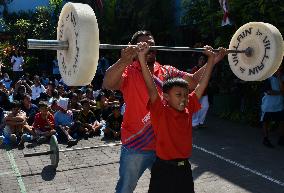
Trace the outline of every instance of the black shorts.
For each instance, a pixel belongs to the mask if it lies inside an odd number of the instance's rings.
[[[191,166],[188,160],[189,159],[177,160],[163,160],[157,157],[157,158],[152,167],[151,172],[151,176],[149,188],[149,193],[194,193],[194,184],[192,174]]]
[[[284,121],[284,111],[280,111],[276,112],[264,112],[263,119],[262,121]]]

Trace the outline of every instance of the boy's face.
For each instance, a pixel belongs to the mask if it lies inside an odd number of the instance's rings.
[[[189,92],[188,89],[176,86],[174,86],[174,87],[170,89],[168,93],[164,93],[164,97],[165,99],[171,107],[179,111],[183,111],[187,105],[188,103],[188,96]]]
[[[11,110],[14,115],[15,113],[15,115],[19,113],[20,112],[20,108],[18,107],[13,107]]]
[[[48,111],[48,108],[46,107],[40,107],[39,110],[40,111],[42,115],[47,115]]]
[[[82,106],[83,110],[88,111],[90,110],[90,104],[88,103],[84,103]]]

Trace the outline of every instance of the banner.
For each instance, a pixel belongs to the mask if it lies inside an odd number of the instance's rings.
[[[228,2],[228,0],[219,0],[220,6],[222,7],[224,14],[221,25],[223,26],[227,25],[231,25],[231,23],[229,17]]]

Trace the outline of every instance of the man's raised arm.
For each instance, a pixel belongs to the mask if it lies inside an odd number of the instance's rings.
[[[137,47],[135,47],[131,46],[121,50],[121,57],[117,62],[107,69],[103,82],[103,88],[111,90],[119,90],[120,87],[122,82],[122,75],[125,69],[128,65],[132,64],[134,58],[136,57],[137,53]]]

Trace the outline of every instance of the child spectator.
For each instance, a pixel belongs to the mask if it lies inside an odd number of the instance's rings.
[[[31,96],[27,94],[26,93],[23,97],[23,100],[21,110],[22,110],[26,113],[27,121],[28,124],[31,125],[33,124],[36,113],[38,113],[39,110],[37,106],[36,105],[31,103]]]
[[[87,130],[81,127],[81,125],[77,123],[75,124],[73,120],[73,116],[72,111],[68,110],[68,103],[69,99],[67,98],[61,98],[57,101],[58,111],[54,114],[55,120],[55,125],[59,136],[59,140],[63,140],[63,141],[67,139],[67,143],[69,147],[70,146],[77,144],[76,136],[77,135],[81,136],[86,134]]]
[[[31,87],[32,94],[31,95],[32,100],[34,104],[37,104],[39,102],[38,98],[40,97],[41,93],[45,93],[46,91],[45,87],[41,84],[40,79],[41,78],[37,75],[35,75],[34,78],[34,83]]]
[[[76,93],[72,93],[70,97],[70,100],[69,109],[74,113],[72,114],[80,112],[82,110],[82,106],[79,101],[78,96]]]
[[[10,142],[14,145],[17,144],[20,146],[23,144],[22,137],[24,130],[30,131],[32,129],[27,125],[26,114],[26,113],[20,110],[21,103],[18,101],[13,101],[11,104],[11,112],[4,118],[4,122],[5,126],[4,131],[3,131],[6,142],[8,145]]]
[[[9,96],[9,92],[5,87],[1,81],[0,83],[0,108],[1,106],[4,110],[8,111],[6,110],[10,110],[10,103]]]
[[[95,107],[96,105],[96,101],[93,94],[93,89],[91,88],[87,88],[86,90],[86,94],[85,95],[88,100],[89,100],[91,107]]]
[[[38,106],[39,108],[39,113],[36,114],[35,117],[33,125],[33,128],[37,138],[37,142],[40,143],[46,142],[50,137],[56,133],[54,123],[54,117],[49,110],[49,108],[46,102],[42,101],[40,101]]]
[[[4,141],[3,131],[4,125],[5,127],[4,120],[4,109],[0,107],[0,147],[2,145]]]
[[[13,87],[11,87],[12,81],[9,77],[8,73],[4,73],[3,75],[3,79],[1,80],[5,86],[7,90],[9,90]]]
[[[144,77],[150,99],[149,100],[148,107],[150,111],[150,116],[156,139],[156,160],[153,165],[151,172],[151,176],[149,188],[149,193],[172,192],[181,192],[194,193],[194,188],[191,167],[188,159],[191,155],[192,149],[192,114],[201,108],[199,100],[208,84],[214,64],[215,55],[211,48],[206,46],[204,52],[208,57],[208,63],[203,75],[199,83],[193,92],[189,94],[189,89],[188,82],[180,78],[170,78],[163,83],[163,99],[165,99],[165,103],[162,102],[162,98],[159,94],[149,69],[146,63],[146,57],[149,50],[149,45],[145,42],[137,44],[140,51],[138,54],[139,61],[141,65],[143,77]]]
[[[97,120],[102,121],[102,120],[105,121],[112,112],[108,102],[108,98],[106,97],[104,92],[101,92],[96,99],[96,111],[95,109],[96,118]]]
[[[87,128],[90,135],[91,136],[98,136],[102,133],[101,132],[100,130],[102,126],[96,118],[94,114],[90,109],[90,103],[88,99],[84,99],[81,101],[82,109],[79,113],[77,119],[81,124],[82,122],[83,127]]]
[[[123,119],[123,117],[120,112],[120,105],[118,104],[113,104],[112,107],[112,112],[108,117],[106,121],[106,126],[104,130],[104,136],[105,138],[110,139],[120,140],[120,132],[121,126]]]

